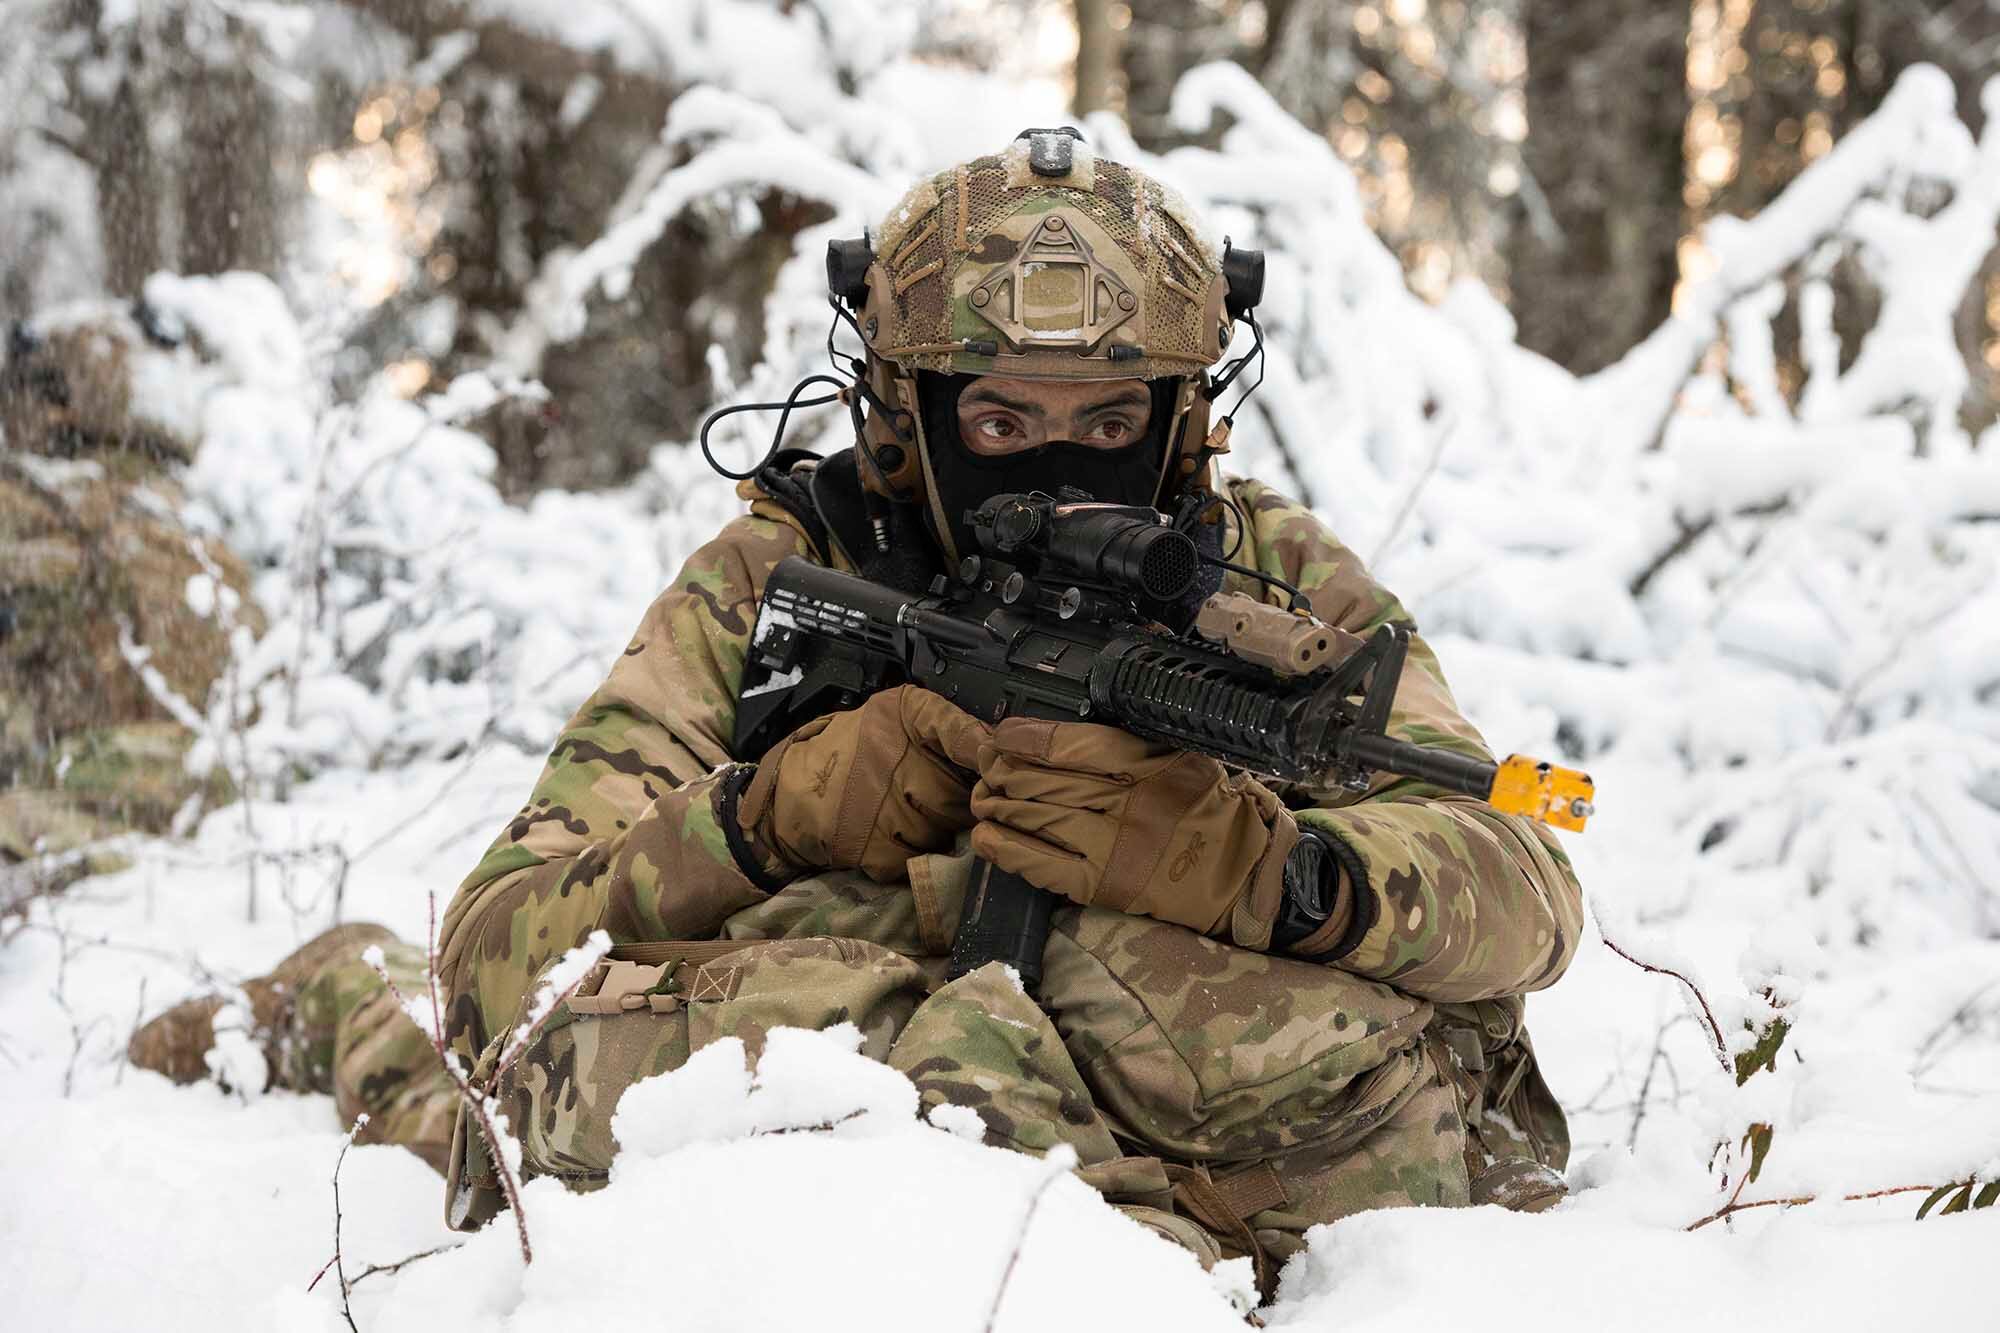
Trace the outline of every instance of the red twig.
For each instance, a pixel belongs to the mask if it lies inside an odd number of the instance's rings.
[[[487,1082],[489,1092],[498,1087],[499,1082],[528,1048],[561,1006],[571,998],[590,975],[592,969],[586,968],[567,986],[560,992],[552,995],[548,1004],[536,1019],[524,1029],[516,1033],[511,1043],[504,1051]]]
[[[429,931],[426,978],[434,1018],[433,1043],[441,1062],[475,1117],[485,1140],[509,1208],[516,1223],[518,1240],[524,1265],[532,1263],[532,1251],[514,1172],[504,1153],[502,1139],[491,1118],[489,1107],[490,1095],[488,1089],[475,1089],[448,1050],[442,1019],[442,1008],[438,971],[441,960],[436,920],[436,900],[433,892],[429,897]]]
[[[1750,1180],[1750,1172],[1747,1165],[1739,1176],[1736,1184],[1728,1200],[1718,1212],[1717,1216],[1725,1216],[1738,1208],[1738,1202],[1741,1196]],[[1687,1230],[1693,1230],[1704,1223],[1698,1223]]]
[[[1608,949],[1646,972],[1672,977],[1681,983],[1696,999],[1719,1060],[1726,1071],[1731,1069],[1726,1041],[1705,995],[1690,979],[1676,970],[1645,962],[1626,951],[1604,934],[1600,922],[1600,937]]]
[[[448,1048],[442,1018],[442,1002],[438,973],[441,960],[437,933],[435,893],[429,895],[429,933],[425,982],[433,1017],[431,1043],[440,1063],[476,1122],[485,1141],[509,1209],[514,1217],[524,1265],[532,1262],[532,1251],[520,1199],[518,1182],[503,1150],[503,1141],[489,1112],[490,1087],[476,1088]],[[407,1001],[384,968],[376,970],[399,1004],[407,1008]]]
[[[462,1078],[455,1078],[462,1096],[471,1108],[486,1142],[510,1210],[516,1222],[518,1238],[524,1265],[532,1263],[532,1253],[514,1172],[503,1152],[501,1139],[483,1099],[479,1098]]]
[[[1796,1206],[1817,1202],[1820,1196],[1808,1195],[1759,1200],[1743,1203],[1736,1202],[1742,1191],[1743,1185],[1740,1181],[1736,1191],[1723,1207],[1685,1227],[1683,1231],[1692,1232],[1720,1219],[1741,1211],[1772,1206]],[[1939,1187],[1926,1184],[1893,1187],[1838,1196],[1840,1202],[1860,1201],[1920,1191],[1933,1192]]]
[[[334,1243],[333,1254],[308,1284],[307,1293],[313,1292],[330,1268],[336,1272],[341,1295],[341,1314],[349,1329],[359,1333],[351,1312],[350,1295],[352,1284],[345,1273],[342,1237],[342,1209],[340,1195],[340,1176],[345,1157],[357,1134],[368,1122],[369,1116],[365,1112],[358,1115],[348,1131],[336,1161],[332,1177],[332,1189],[334,1209]]]

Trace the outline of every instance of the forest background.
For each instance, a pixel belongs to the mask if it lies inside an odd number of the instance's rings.
[[[1270,252],[1271,374],[1240,426],[1236,464],[1306,498],[1411,606],[1495,748],[1558,754],[1598,777],[1604,814],[1571,846],[1591,895],[1592,932],[1571,978],[1530,1007],[1539,1050],[1576,1129],[1572,1203],[1547,1219],[1368,1217],[1328,1229],[1289,1274],[1271,1322],[1485,1321],[1497,1275],[1546,1266],[1551,1234],[1588,1269],[1518,1315],[1544,1328],[1707,1318],[1840,1328],[1978,1311],[2000,1180],[2000,188],[2000,0],[1159,0],[675,0],[4,0],[0,24],[0,1047],[24,1126],[0,1140],[0,1292],[62,1326],[94,1327],[162,1292],[161,1326],[203,1326],[218,1299],[248,1326],[322,1326],[350,1293],[303,1290],[328,1245],[326,1181],[342,1138],[323,1099],[258,1096],[226,1054],[219,1086],[174,1091],[122,1064],[133,1019],[203,986],[232,986],[335,919],[378,918],[413,936],[525,790],[550,740],[684,556],[736,506],[688,444],[712,407],[778,396],[824,355],[823,245],[872,224],[914,177],[1056,121],[1173,182],[1225,233]],[[496,1319],[577,1315],[554,1261],[526,1273],[490,1235],[351,1292],[363,1324],[477,1321],[451,1294],[484,1282]],[[383,1264],[439,1244],[433,1177],[384,1148],[349,1158],[349,1243]],[[997,1166],[972,1198],[923,1192],[930,1143],[904,1137],[829,1171],[906,1190],[909,1210],[963,1220],[1026,1189]],[[992,1287],[976,1245],[937,1256],[938,1286],[892,1294],[838,1244],[815,1275],[880,1327],[952,1284]],[[742,1256],[706,1254],[687,1281],[751,1326],[801,1316]],[[1135,1256],[1122,1289],[1156,1286],[1169,1322],[1228,1310],[1177,1258]],[[1010,1298],[1066,1313],[1102,1285],[1048,1241]],[[536,1196],[557,1253],[640,1207],[614,1190],[578,1204]],[[742,1133],[715,1169],[785,1188],[769,1144]],[[1064,1197],[1057,1236],[1097,1236],[1092,1199]],[[107,1227],[133,1265],[118,1283],[92,1275]],[[1419,1256],[1484,1255],[1441,1283]],[[818,416],[799,441],[839,448],[839,418]],[[786,1254],[823,1250],[802,1206]]]

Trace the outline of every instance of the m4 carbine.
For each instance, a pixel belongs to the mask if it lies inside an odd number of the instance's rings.
[[[1392,738],[1385,733],[1411,633],[1407,625],[1385,624],[1366,642],[1316,621],[1295,594],[1291,611],[1233,592],[1209,597],[1184,635],[1161,628],[1142,608],[1174,604],[1193,586],[1202,558],[1195,543],[1154,509],[1097,503],[1068,488],[1058,495],[995,495],[969,516],[983,553],[962,560],[956,580],[938,578],[927,596],[913,595],[794,557],[779,562],[764,589],[739,693],[734,752],[753,759],[812,717],[855,706],[869,694],[907,681],[934,690],[988,723],[1012,716],[1104,723],[1179,749],[1197,751],[1262,778],[1361,791],[1377,771],[1411,777],[1562,828],[1580,830],[1593,808],[1589,776],[1518,755],[1499,763]],[[950,964],[954,977],[992,960],[1013,965],[1030,992],[1038,986],[1054,896],[981,860],[975,868]]]

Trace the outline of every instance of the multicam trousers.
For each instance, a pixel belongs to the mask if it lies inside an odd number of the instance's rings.
[[[356,1141],[406,1146],[442,1173],[446,1167],[459,1096],[428,1036],[404,1010],[398,994],[427,1005],[425,952],[381,930],[374,942],[394,991],[369,962],[354,953],[322,965],[299,985],[288,1018],[276,1036],[278,1083],[293,1090],[331,1093],[345,1124],[367,1115]]]
[[[1357,1040],[1320,1057],[1321,1080],[1253,1077],[1233,1091],[1212,1085],[1268,1041],[1274,1005],[1252,1003],[1244,1013],[1209,1012],[1206,1027],[1226,1040],[1190,1064],[1184,1035],[1105,1004],[1042,1007],[995,965],[946,983],[939,965],[860,940],[806,936],[628,947],[618,953],[650,963],[620,975],[646,984],[649,1003],[620,1007],[604,964],[584,983],[576,1012],[562,1011],[497,1089],[530,1174],[556,1174],[578,1189],[602,1182],[614,1152],[609,1119],[625,1086],[683,1063],[692,1051],[723,1036],[741,1036],[754,1053],[768,1027],[854,1022],[864,1034],[863,1050],[911,1078],[926,1108],[947,1102],[977,1111],[990,1144],[1038,1154],[1065,1143],[1079,1154],[1079,1174],[1131,1217],[1196,1254],[1205,1265],[1240,1254],[1252,1257],[1266,1291],[1310,1225],[1378,1207],[1472,1203],[1481,1160],[1467,1131],[1466,1087],[1479,1081],[1441,1038],[1430,1007],[1396,996],[1402,1010],[1352,1019]],[[447,1172],[459,1100],[431,1042],[369,962],[350,956],[323,965],[301,985],[278,1050],[284,1085],[333,1093],[342,1118],[368,1114],[360,1141],[401,1144]],[[1167,926],[1150,944],[1105,913],[1070,917],[1051,944],[1050,988],[1087,993],[1113,939],[1117,948],[1177,949],[1210,980],[1198,993],[1254,997],[1261,959]],[[381,962],[400,995],[426,1005],[423,951],[380,933]],[[1339,1052],[1349,1048],[1367,1058],[1339,1076]],[[1210,965],[1216,958],[1239,969],[1234,979]],[[477,1186],[478,1164],[458,1164]]]

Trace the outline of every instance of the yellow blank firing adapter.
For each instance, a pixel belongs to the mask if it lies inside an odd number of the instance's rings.
[[[1517,754],[1510,756],[1496,768],[1488,802],[1503,813],[1523,815],[1561,829],[1583,831],[1586,820],[1594,813],[1594,785],[1589,775]]]

